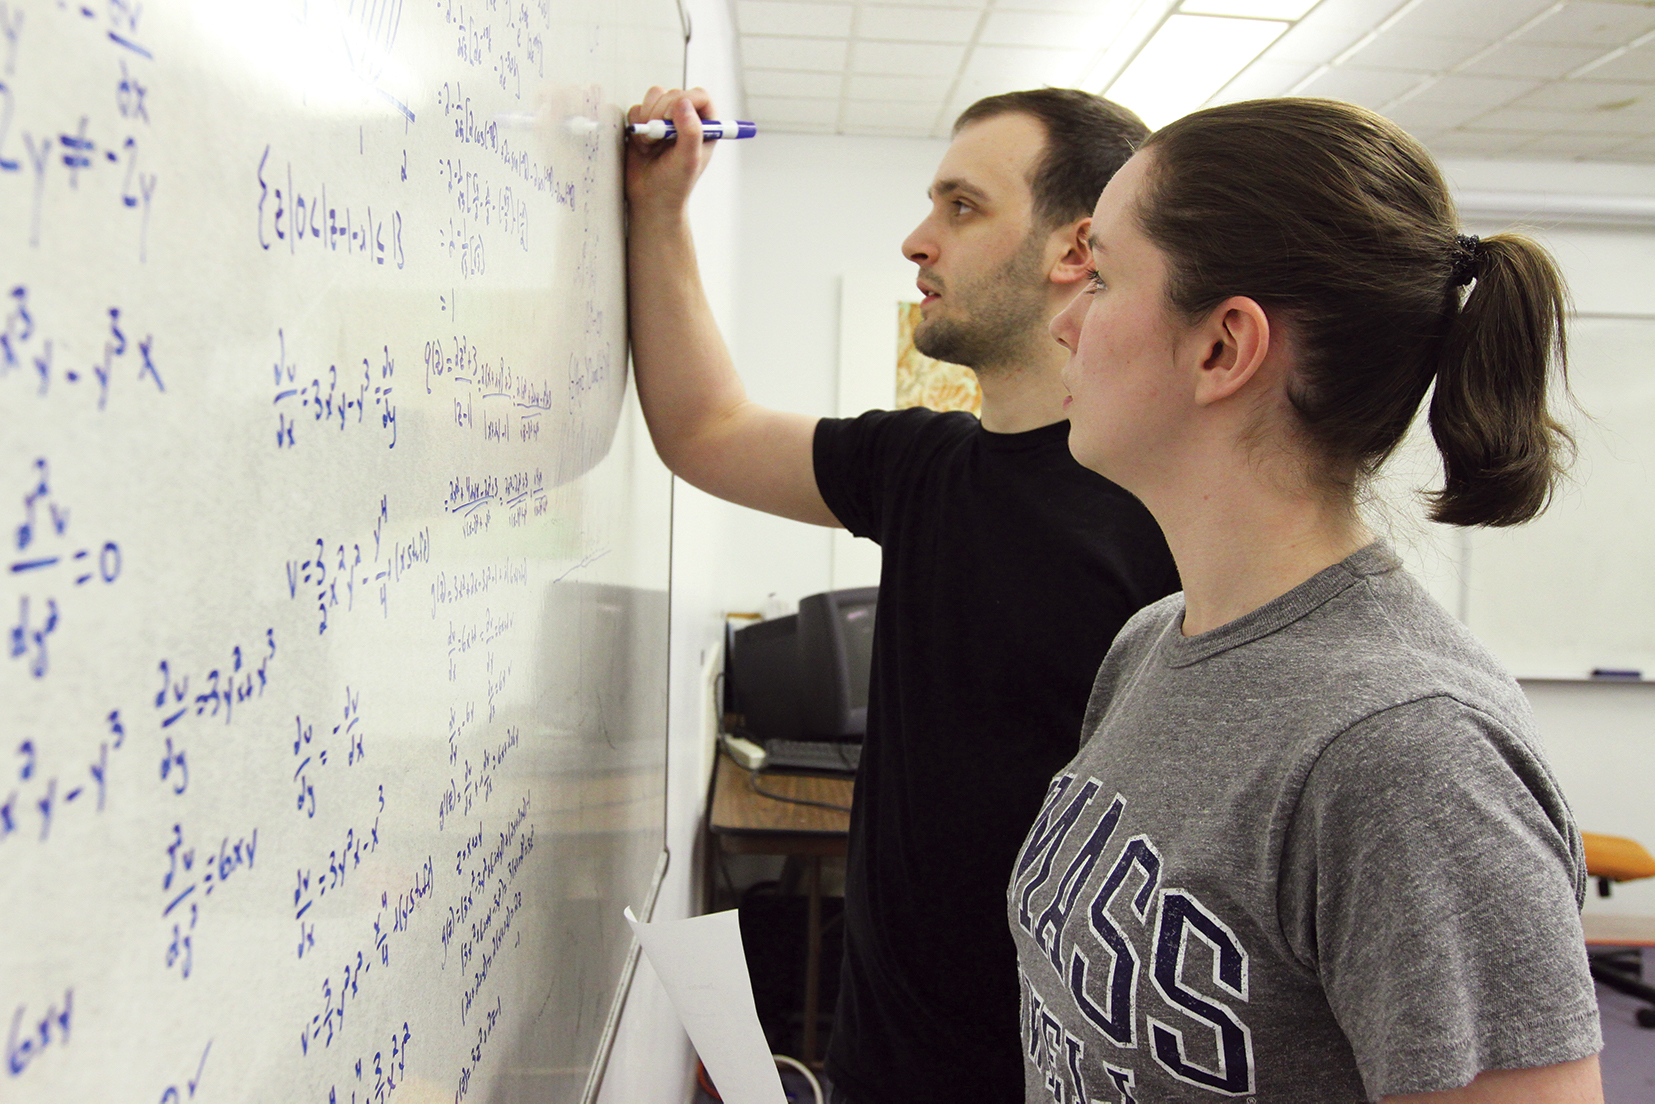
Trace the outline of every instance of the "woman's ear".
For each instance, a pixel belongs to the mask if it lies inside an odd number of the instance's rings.
[[[1089,236],[1092,217],[1088,216],[1054,230],[1048,240],[1048,255],[1057,254],[1048,271],[1048,278],[1053,284],[1070,285],[1086,279],[1092,266],[1092,260]]]
[[[1191,337],[1200,353],[1194,396],[1198,405],[1208,405],[1222,401],[1241,391],[1259,372],[1266,362],[1272,349],[1272,335],[1269,317],[1254,299],[1236,296],[1219,303]]]

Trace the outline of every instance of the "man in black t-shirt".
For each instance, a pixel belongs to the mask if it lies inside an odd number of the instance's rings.
[[[1135,116],[1097,96],[1054,88],[989,98],[964,112],[929,192],[934,209],[903,244],[924,297],[914,343],[925,354],[973,367],[983,390],[982,418],[917,409],[826,420],[768,410],[748,402],[700,287],[684,205],[712,150],[700,141],[700,119],[714,116],[706,93],[652,90],[629,119],[672,118],[677,143],[631,143],[627,167],[631,328],[640,399],[657,450],[674,473],[719,497],[797,520],[844,528],[881,543],[883,561],[866,734],[851,823],[841,993],[826,1065],[838,1099],[863,1104],[1022,1100],[1015,949],[1003,915],[1013,857],[1055,772],[1073,756],[1093,675],[1118,628],[1139,608],[1177,588],[1175,568],[1155,521],[1126,491],[1078,465],[1068,453],[1063,351],[1045,328],[1088,278],[1090,212],[1105,183],[1147,132]]]

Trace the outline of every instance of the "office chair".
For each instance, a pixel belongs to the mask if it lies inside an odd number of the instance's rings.
[[[1582,833],[1588,872],[1597,882],[1599,896],[1610,897],[1613,884],[1655,876],[1655,858],[1638,842],[1629,838],[1587,833]],[[1643,980],[1641,947],[1613,947],[1589,950],[1589,966],[1593,979],[1609,988],[1640,1000],[1644,1005],[1636,1010],[1636,1022],[1643,1028],[1655,1029],[1655,987]]]

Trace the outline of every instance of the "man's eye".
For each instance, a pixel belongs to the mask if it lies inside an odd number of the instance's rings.
[[[1105,290],[1107,286],[1100,274],[1096,269],[1087,269],[1086,274],[1088,281],[1088,291],[1100,291]]]
[[[965,214],[972,210],[970,206],[965,200],[957,200],[951,201],[951,206],[955,214]]]

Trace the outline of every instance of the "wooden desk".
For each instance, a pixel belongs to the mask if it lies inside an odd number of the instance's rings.
[[[1586,943],[1590,946],[1632,946],[1655,947],[1655,917],[1641,917],[1591,913],[1582,914],[1582,920]]]
[[[708,828],[720,849],[728,853],[798,856],[806,859],[808,897],[803,1052],[801,1058],[810,1065],[816,1062],[821,946],[821,859],[846,855],[850,817],[847,811],[793,803],[762,795],[753,788],[753,774],[722,752],[715,766]],[[851,779],[765,772],[761,784],[768,791],[785,797],[850,807],[854,785]]]

